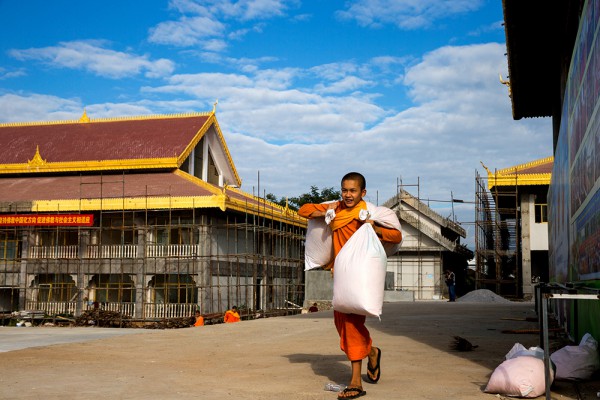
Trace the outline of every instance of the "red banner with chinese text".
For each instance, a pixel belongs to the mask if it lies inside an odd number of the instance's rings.
[[[0,215],[0,226],[92,226],[94,222],[93,214],[12,214],[8,215]]]

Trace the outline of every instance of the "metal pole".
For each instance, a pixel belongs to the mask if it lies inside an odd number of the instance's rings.
[[[542,295],[541,299],[542,305],[542,325],[543,339],[544,361],[545,383],[545,394],[546,400],[551,400],[550,383],[550,353],[548,335],[548,322],[547,318],[548,306],[548,300],[549,302],[548,293]]]

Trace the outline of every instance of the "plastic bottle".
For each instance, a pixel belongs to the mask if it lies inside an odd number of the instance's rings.
[[[333,382],[327,382],[329,383],[325,384],[324,390],[329,391],[336,392],[340,392],[344,390],[347,386],[343,384],[337,384]]]

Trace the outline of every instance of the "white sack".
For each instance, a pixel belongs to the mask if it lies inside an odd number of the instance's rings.
[[[508,396],[517,397],[534,398],[545,394],[545,378],[544,363],[541,359],[531,356],[518,356],[507,360],[502,363],[494,370],[484,391],[488,393],[498,394]],[[551,370],[551,384],[553,379]]]
[[[341,312],[380,317],[383,303],[387,258],[385,250],[375,232],[370,224],[363,224],[347,242],[335,258],[333,296],[332,303],[334,310]]]
[[[334,250],[333,252],[332,233],[331,228],[326,224],[323,218],[308,219],[305,243],[305,270],[309,270],[321,267],[327,265],[333,258]]]
[[[394,229],[401,231],[401,225],[396,213],[392,210],[386,207],[380,207],[376,206],[369,202],[366,202],[367,206],[367,209],[371,215],[370,214],[370,219],[374,220],[378,224],[384,227]],[[394,254],[399,250],[403,240],[397,244],[386,242],[382,242],[387,256],[390,256]]]
[[[529,349],[525,348],[521,343],[515,343],[509,352],[505,356],[506,360],[517,357],[522,356],[531,356],[536,357],[542,360],[544,359],[544,350],[539,347],[530,347]]]
[[[585,380],[590,379],[594,372],[600,368],[600,362],[598,352],[598,344],[594,338],[587,332],[580,342],[579,346],[566,346],[554,352],[550,357],[556,366],[556,378],[568,380]]]

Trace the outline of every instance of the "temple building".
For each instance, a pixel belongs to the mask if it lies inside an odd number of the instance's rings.
[[[80,120],[68,121],[0,124],[0,312],[23,310],[42,310],[48,315],[78,315],[87,308],[94,307],[119,312],[128,317],[143,320],[192,316],[196,309],[204,313],[219,313],[236,304],[244,316],[281,314],[303,302],[303,244],[306,222],[293,211],[241,190],[241,182],[213,110],[207,113],[99,119],[89,119],[85,112]]]
[[[476,255],[476,287],[480,289],[484,288],[506,297],[531,299],[534,294],[534,284],[541,281],[546,283],[549,279],[547,193],[550,182],[553,163],[553,156],[493,171],[484,166],[487,172],[487,176],[476,175],[476,210],[475,233]]]

